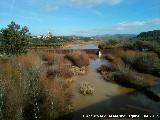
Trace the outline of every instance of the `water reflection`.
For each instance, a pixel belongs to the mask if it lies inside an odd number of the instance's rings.
[[[75,45],[71,47],[67,48],[64,49],[81,49],[79,50],[84,49],[98,49],[98,46],[94,44],[81,45],[79,44],[80,45]]]

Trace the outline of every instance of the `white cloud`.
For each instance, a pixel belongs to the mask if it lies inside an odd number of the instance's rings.
[[[124,30],[132,28],[132,29],[135,28],[140,27],[146,25],[146,21],[133,21],[131,22],[122,22],[114,26],[113,25],[113,29],[118,30]]]
[[[97,16],[103,17],[105,15],[103,13],[97,10],[92,9],[92,12]]]
[[[126,33],[128,31],[132,32],[135,31],[139,31],[141,29],[147,28],[151,29],[149,28],[155,28],[152,26],[160,26],[160,18],[158,18],[156,19],[149,20],[143,21],[139,21],[123,22],[119,23],[109,27],[97,28],[90,29],[86,30],[82,30],[75,32],[78,34],[90,35],[92,34],[94,35],[101,34],[112,33],[110,34],[115,33]]]
[[[56,6],[51,4],[47,4],[44,8],[44,9],[46,12],[50,12],[55,11],[59,9],[59,6]]]
[[[12,0],[11,7],[10,5],[11,12],[13,10],[16,0]]]
[[[148,23],[153,24],[160,25],[160,18],[156,18],[158,19],[154,19],[148,22]]]
[[[91,7],[96,6],[102,4],[115,5],[116,5],[122,2],[124,0],[69,0],[70,3],[75,6],[87,6]]]
[[[111,6],[119,4],[125,0],[45,0],[47,1],[41,0],[31,0],[30,3],[31,4],[38,6],[42,9],[47,12],[51,12],[57,10],[58,10],[62,7],[64,6],[77,7],[95,7],[101,5],[111,5]],[[101,13],[97,11],[95,11],[95,14],[100,15]],[[12,0],[14,1],[16,0]]]

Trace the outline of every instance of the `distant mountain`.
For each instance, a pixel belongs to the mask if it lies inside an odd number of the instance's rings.
[[[102,35],[92,36],[95,38],[108,39],[127,39],[132,38],[138,36],[134,34],[116,34],[112,35],[108,34],[104,34],[106,35]]]
[[[129,37],[130,38],[138,36],[134,34],[116,34],[113,36],[120,37],[126,37],[124,38],[128,37],[127,38]]]

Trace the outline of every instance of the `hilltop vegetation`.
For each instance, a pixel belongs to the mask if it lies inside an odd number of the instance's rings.
[[[134,37],[136,37],[136,35],[134,34],[114,34],[112,35],[108,34],[104,34],[106,35],[101,35],[95,36],[93,37],[97,39],[108,40],[117,40],[126,39],[130,39]]]
[[[160,30],[155,30],[153,31],[143,32],[138,35],[137,38],[142,40],[151,41],[155,41],[160,42]]]

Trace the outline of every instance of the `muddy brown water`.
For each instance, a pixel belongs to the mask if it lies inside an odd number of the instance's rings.
[[[160,114],[160,103],[155,102],[148,98],[144,95],[134,90],[129,88],[123,87],[114,83],[111,83],[104,80],[103,79],[99,73],[97,73],[96,69],[103,64],[111,64],[106,60],[97,58],[96,60],[91,60],[88,74],[81,76],[76,77],[75,79],[73,98],[72,100],[74,108],[74,111],[72,115],[72,119],[75,120],[80,119],[84,119],[82,115],[89,115],[87,114],[98,115],[120,114],[124,114],[127,116],[131,114],[143,115],[144,114],[152,115],[156,115]],[[94,87],[95,91],[94,95],[90,96],[90,95],[81,95],[79,91],[80,83],[84,81],[90,82]]]
[[[95,70],[103,64],[111,65],[110,64],[110,62],[104,59],[100,58],[96,58],[95,60],[91,60],[90,62],[89,71],[86,75],[83,75],[75,77],[75,81],[73,87],[73,93],[72,104],[73,102],[74,109],[73,113],[69,115],[70,117],[69,119],[75,120],[88,119],[93,119],[93,117],[86,118],[88,114],[89,115],[108,115],[106,116],[111,115],[120,114],[124,115],[130,120],[129,115],[134,115],[134,114],[138,115],[143,118],[145,114],[151,116],[148,116],[152,119],[156,119],[160,118],[160,103],[156,102],[155,102],[147,97],[141,93],[137,92],[136,90],[120,86],[120,85],[103,80],[103,79],[99,73]],[[82,81],[86,81],[90,83],[94,86],[95,90],[95,91],[94,95],[84,95],[80,94],[79,90],[81,82],[84,82]],[[88,46],[82,47],[85,49],[87,47],[88,49]],[[94,45],[89,45],[92,46]],[[152,116],[155,115],[154,117]],[[101,119],[103,118],[98,118]]]
[[[98,46],[94,44],[88,44],[84,45],[77,45],[66,48],[64,49],[80,49],[78,50],[87,49],[98,49]]]

